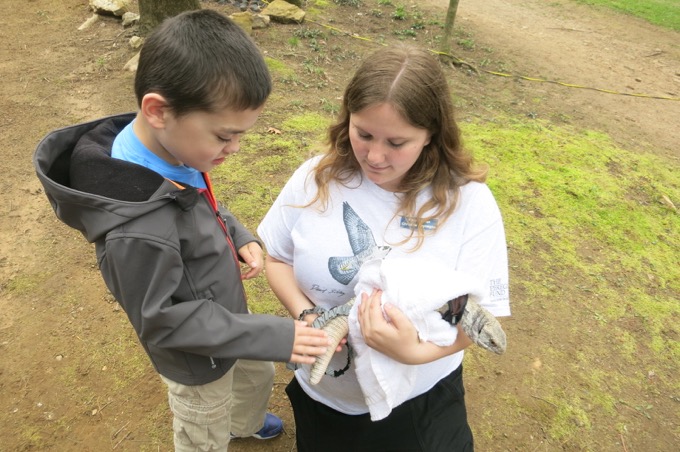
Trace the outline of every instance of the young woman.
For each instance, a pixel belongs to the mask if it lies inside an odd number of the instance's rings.
[[[472,157],[463,149],[446,80],[437,60],[427,51],[411,47],[401,46],[381,49],[365,60],[346,88],[338,121],[329,128],[329,151],[304,163],[292,176],[257,230],[267,247],[266,274],[271,287],[292,316],[311,323],[320,312],[345,303],[352,296],[358,270],[367,260],[416,257],[442,261],[453,270],[479,281],[486,292],[481,304],[497,316],[509,316],[508,271],[506,245],[502,218],[494,198],[484,182],[487,169],[474,166]],[[418,366],[417,380],[407,401],[393,409],[387,418],[372,423],[352,365],[338,377],[325,376],[317,386],[309,383],[309,367],[299,368],[287,389],[296,420],[298,451],[473,451],[473,437],[467,421],[462,378],[463,349],[471,342],[459,327],[456,341],[446,348],[419,341],[413,325],[395,307],[384,306],[390,322],[382,316],[379,291],[363,297],[358,314],[363,336],[369,346],[400,362]],[[346,353],[336,353],[330,367],[341,369],[346,363]]]

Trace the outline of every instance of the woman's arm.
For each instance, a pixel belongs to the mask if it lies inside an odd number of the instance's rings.
[[[314,305],[299,288],[295,279],[293,267],[268,255],[265,260],[266,277],[270,286],[274,293],[280,301],[289,312],[293,318],[297,319],[303,310],[313,308]],[[308,314],[303,320],[310,324],[316,318],[317,314]]]
[[[359,307],[358,316],[363,336],[367,345],[399,362],[412,365],[428,363],[462,350],[472,343],[459,324],[456,339],[453,344],[443,347],[430,342],[423,342],[419,340],[417,331],[411,322],[403,312],[396,307],[388,303],[383,306],[390,319],[389,323],[383,315],[381,307],[381,299],[382,291],[377,290],[369,297],[366,293],[362,294],[362,301]]]
[[[298,287],[294,274],[293,267],[268,255],[265,259],[265,273],[269,284],[272,290],[294,319],[298,319],[303,310],[312,308],[315,306],[304,294]],[[301,319],[307,324],[311,326],[318,314],[308,314]],[[343,339],[335,351],[339,351],[342,345],[346,344],[346,339]],[[298,362],[310,363],[314,361],[306,360],[308,361],[295,361]]]

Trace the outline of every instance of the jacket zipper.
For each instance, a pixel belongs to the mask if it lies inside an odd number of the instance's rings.
[[[226,224],[220,215],[216,199],[215,198],[213,192],[212,184],[209,177],[207,173],[203,173],[204,179],[207,187],[204,191],[205,194],[222,229],[225,234],[226,239],[232,252],[232,255],[237,265],[237,268],[240,268],[240,264],[236,250],[234,245],[229,235]]]

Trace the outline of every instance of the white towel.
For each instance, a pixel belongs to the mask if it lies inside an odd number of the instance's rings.
[[[373,421],[385,418],[393,408],[404,402],[411,392],[417,376],[417,367],[400,363],[366,345],[358,322],[357,311],[363,293],[371,294],[375,288],[383,290],[381,301],[398,307],[411,320],[418,332],[420,339],[444,346],[452,344],[457,336],[457,329],[442,318],[436,310],[448,301],[466,293],[475,301],[480,302],[482,293],[474,278],[455,270],[438,260],[426,260],[412,257],[369,261],[362,265],[358,275],[358,282],[355,288],[356,301],[349,314],[349,341],[356,354],[354,364],[358,380]]]

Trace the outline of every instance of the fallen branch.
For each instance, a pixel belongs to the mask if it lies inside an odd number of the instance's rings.
[[[130,431],[114,446],[113,446],[112,450],[115,450],[122,442],[126,440],[128,436],[130,436],[132,432]]]
[[[532,397],[542,401],[551,405],[555,407],[556,408],[560,408],[557,405],[547,400],[537,396],[533,395],[532,396]]]
[[[478,75],[480,75],[479,71],[476,67],[471,64],[464,61],[450,54],[438,53],[440,59],[446,60],[450,65],[460,68],[461,67],[466,67],[470,70],[474,72]]]
[[[622,433],[620,433],[621,442],[623,447],[624,452],[628,452],[628,450],[626,446],[624,438]]]
[[[548,27],[548,29],[561,30],[569,31],[573,31],[587,33],[591,33],[591,31],[565,27]]]
[[[128,424],[129,426],[130,421],[129,421],[124,425],[112,435],[112,439],[115,439],[121,431],[127,427]]]

